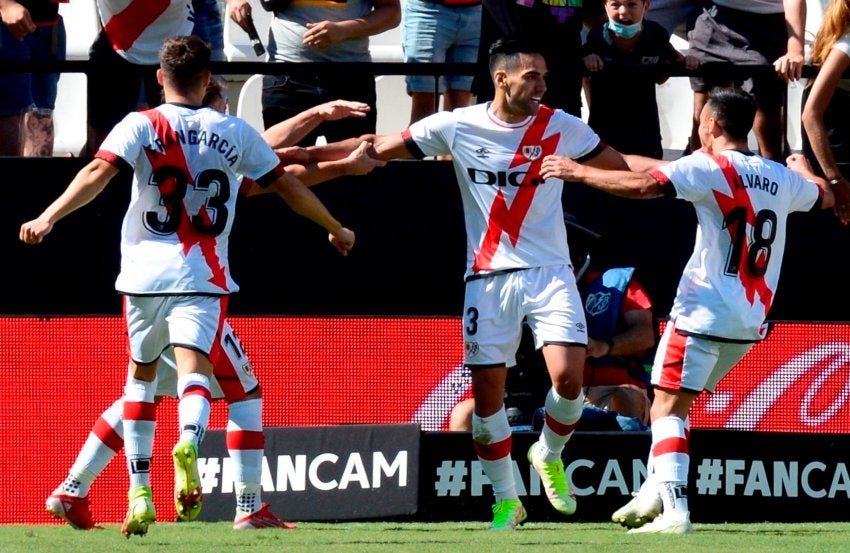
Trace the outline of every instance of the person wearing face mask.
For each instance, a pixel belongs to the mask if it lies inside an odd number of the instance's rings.
[[[699,62],[695,57],[681,55],[670,43],[670,36],[662,26],[644,18],[650,6],[649,0],[605,0],[604,5],[607,20],[595,26],[589,33],[583,48],[584,64],[590,75],[586,80],[585,90],[589,105],[589,124],[605,142],[622,153],[640,155],[660,159],[663,155],[655,85],[667,81],[669,66],[682,63],[688,69],[698,68]],[[628,120],[624,121],[622,115],[626,97],[629,105],[642,106],[640,110],[629,110]]]

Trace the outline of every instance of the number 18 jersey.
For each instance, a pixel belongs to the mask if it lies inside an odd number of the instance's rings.
[[[678,329],[692,334],[734,341],[756,341],[764,337],[763,324],[773,300],[780,274],[786,239],[787,217],[791,212],[809,210],[820,205],[821,192],[819,187],[780,164],[749,153],[727,150],[713,156],[699,152],[672,162],[651,174],[664,186],[673,186],[677,197],[693,203],[698,223],[694,249],[681,277],[670,316]]]
[[[262,186],[270,184],[284,171],[279,159],[259,133],[243,120],[210,109],[171,104],[165,104],[154,109],[130,114],[111,131],[96,156],[118,166],[126,164],[134,169],[130,202],[123,221],[121,237],[121,268],[115,287],[121,293],[141,295],[200,294],[223,295],[239,290],[230,274],[227,254],[229,233],[231,229],[242,176],[251,177]]]

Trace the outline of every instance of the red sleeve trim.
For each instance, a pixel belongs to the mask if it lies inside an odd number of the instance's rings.
[[[104,150],[98,150],[93,157],[96,159],[100,159],[116,167],[120,170],[129,169],[127,170],[132,170],[132,166],[124,159],[115,153]]]

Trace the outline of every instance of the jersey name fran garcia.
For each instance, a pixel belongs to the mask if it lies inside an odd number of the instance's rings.
[[[820,207],[822,192],[820,188],[782,165],[753,154],[730,150],[713,155],[699,152],[672,162],[651,173],[667,192],[692,203],[695,209],[698,225],[693,252],[684,269],[670,315],[677,329],[691,334],[730,341],[748,342],[762,339],[766,329],[764,323],[776,291],[785,248],[788,214],[797,211],[809,211]]]
[[[488,103],[432,115],[414,123],[403,133],[408,149],[417,157],[451,154],[463,204],[467,242],[467,265],[465,278],[508,270],[555,265],[569,265],[570,261],[561,200],[563,181],[553,178],[543,181],[539,174],[543,159],[548,155],[561,155],[580,161],[594,157],[605,147],[598,137],[584,122],[562,111],[541,106],[537,114],[519,123],[511,124],[499,120],[490,111]]]
[[[233,222],[236,202],[243,175],[252,178],[262,187],[273,183],[284,170],[278,158],[258,132],[243,120],[204,107],[200,108],[176,104],[164,104],[154,109],[130,114],[112,130],[95,156],[119,167],[129,165],[134,171],[130,202],[122,224],[121,239],[121,266],[115,287],[120,293],[136,295],[200,294],[223,295],[238,291],[238,287],[230,275],[228,259],[228,238]]]

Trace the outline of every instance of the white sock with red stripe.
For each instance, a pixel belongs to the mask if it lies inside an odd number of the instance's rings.
[[[262,429],[262,399],[258,398],[231,403],[228,407],[229,413],[226,435],[227,448],[235,466],[236,494],[236,519],[240,518],[260,510],[262,506],[261,489],[262,466],[264,450],[264,437]]]
[[[64,482],[54,493],[80,497],[84,497],[88,495],[91,484],[123,446],[123,426],[122,422],[123,398],[112,403],[101,415],[92,428]]]
[[[200,373],[189,373],[178,377],[177,388],[179,401],[178,408],[179,427],[181,431],[179,441],[180,443],[191,442],[197,447],[202,440],[208,424],[210,412],[210,398],[211,398],[209,377]]]
[[[501,410],[487,417],[480,417],[473,412],[472,419],[472,431],[473,445],[482,466],[483,472],[491,481],[496,501],[500,501],[504,499],[518,499],[514,477],[513,463],[511,458],[512,434],[507,416],[503,405]]]
[[[568,399],[560,396],[553,387],[547,395],[544,406],[545,418],[539,441],[534,452],[534,457],[540,461],[547,462],[553,462],[560,459],[565,445],[573,434],[581,415],[584,403],[584,396],[581,392],[576,399]]]
[[[651,428],[652,437],[651,460],[654,476],[663,504],[665,518],[671,518],[681,520],[688,516],[687,483],[689,465],[689,449],[685,421],[675,416],[666,416],[653,421]]]
[[[156,425],[154,396],[156,386],[155,382],[148,382],[129,378],[125,388],[123,407],[123,432],[125,444],[125,454],[130,475],[130,489],[141,485],[150,486],[150,468],[152,456],[153,441]]]

